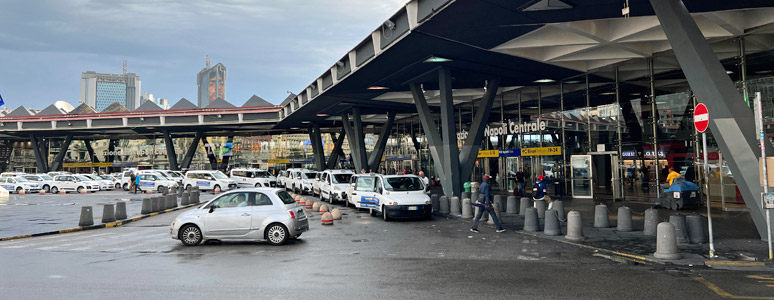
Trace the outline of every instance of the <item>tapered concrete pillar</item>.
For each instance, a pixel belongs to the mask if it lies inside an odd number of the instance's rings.
[[[122,201],[120,201],[116,203],[115,214],[115,219],[118,220],[123,220],[127,219],[126,204],[126,202]]]
[[[657,234],[657,228],[659,221],[659,215],[657,210],[650,208],[645,210],[645,214],[644,227],[643,234],[647,236],[652,236]]]
[[[606,228],[610,227],[609,222],[609,217],[608,213],[607,206],[603,204],[600,204],[595,206],[595,215],[593,228]]]
[[[630,208],[623,206],[619,207],[618,211],[617,220],[618,218],[617,225],[617,231],[626,232],[633,230],[632,223],[632,218]]]
[[[570,211],[567,216],[567,234],[564,238],[572,241],[581,241],[584,239],[580,212],[576,211]]]
[[[102,219],[101,222],[104,223],[116,222],[114,205],[112,204],[105,204],[103,207]]]
[[[90,206],[83,206],[81,209],[81,213],[79,222],[79,226],[89,226],[94,225],[92,207]]]
[[[538,218],[537,209],[533,207],[529,207],[525,209],[524,231],[535,232],[539,231],[539,222]]]
[[[673,224],[669,222],[663,222],[658,224],[657,231],[657,249],[654,255],[655,258],[669,260],[675,260],[681,257],[678,252],[677,245],[677,240],[675,234],[675,228]]]

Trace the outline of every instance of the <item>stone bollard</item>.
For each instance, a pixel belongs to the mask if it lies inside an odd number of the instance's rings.
[[[306,205],[306,201],[307,201],[305,197],[299,197],[301,198],[297,198],[297,200],[296,200],[299,205],[299,206],[304,207]]]
[[[464,198],[462,201],[462,208],[461,206],[462,214],[462,218],[467,219],[473,218],[473,210],[470,201],[472,201],[468,198]]]
[[[314,202],[312,206],[312,210],[315,211],[319,211],[320,209],[321,203],[319,202]]]
[[[313,209],[313,202],[309,201],[307,201],[305,205],[305,208],[308,209]]]
[[[86,189],[82,189],[80,193],[80,194],[84,194],[84,195],[88,193]]]
[[[164,196],[166,199],[166,208],[168,209],[172,209],[177,207],[177,200],[175,196],[170,194],[166,194],[168,195]]]
[[[342,218],[342,214],[339,208],[334,208],[331,212],[332,218],[335,220],[341,220]]]
[[[434,212],[438,212],[440,211],[440,207],[439,196],[438,194],[433,194],[431,195],[432,211]]]
[[[439,197],[439,213],[444,214],[449,214],[450,212],[450,206],[449,208],[450,203],[448,197],[444,196],[440,196],[442,197]]]
[[[181,198],[181,205],[187,205],[191,204],[190,200],[190,196],[189,192],[183,192]]]
[[[706,237],[706,233],[704,229],[703,221],[703,217],[700,215],[693,214],[686,216],[686,220],[687,230],[690,242],[696,244],[706,243],[707,239]]]
[[[193,192],[193,186],[189,185],[184,189],[190,193],[192,190]]]
[[[582,227],[581,216],[580,212],[576,211],[570,211],[567,216],[567,234],[564,238],[573,241],[581,241],[584,239]]]
[[[468,198],[470,199],[471,197],[471,193],[469,192],[462,192],[461,198],[463,199]]]
[[[551,203],[552,209],[556,212],[558,220],[560,221],[560,223],[566,222],[566,217],[564,208],[563,201],[559,200],[556,200]]]
[[[168,193],[168,191],[166,187],[162,186],[158,188],[160,189],[162,195],[167,195]]]
[[[162,206],[161,199],[158,197],[151,197],[152,201],[153,212],[159,212],[162,210]]]
[[[461,214],[461,209],[459,199],[457,196],[453,196],[451,199],[450,206],[450,214],[456,216],[460,216]]]
[[[500,216],[500,213],[499,208],[497,203],[493,203],[495,204],[492,204],[493,208],[493,210],[495,213],[498,219],[502,226],[502,220]],[[491,217],[487,220],[487,224],[491,225],[495,225],[494,222],[494,218],[491,218]]]
[[[329,208],[327,204],[321,204],[319,208],[319,211],[322,215],[322,213],[329,212]]]
[[[500,212],[504,212],[505,210],[505,209],[504,197],[501,195],[495,195],[494,198],[494,202],[492,203],[498,204],[498,206],[500,210]]]
[[[657,234],[657,228],[659,220],[658,210],[651,208],[645,210],[644,223],[644,227],[643,234],[647,236],[653,236]]]
[[[61,190],[60,189],[59,194],[64,195],[67,193],[65,192],[67,191]]]
[[[600,204],[595,206],[595,215],[593,228],[606,228],[610,227],[609,224],[609,219],[607,207],[605,204]]]
[[[556,211],[552,209],[545,210],[545,215],[544,234],[551,236],[557,236],[562,234],[561,229]]]
[[[525,216],[525,212],[527,208],[531,206],[530,199],[526,197],[522,197],[520,200],[519,213],[520,216]]]
[[[333,225],[333,218],[331,213],[330,212],[326,212],[322,214],[321,221],[322,225]]]
[[[46,191],[42,189],[39,191],[39,195],[45,195],[46,193]]]
[[[180,197],[182,197],[182,195],[184,191],[185,190],[181,187],[179,185],[176,189],[177,195]]]
[[[149,194],[153,194],[153,190],[149,189],[148,189],[144,191],[146,192],[144,193]]]
[[[506,212],[508,214],[513,214],[517,213],[516,210],[516,202],[517,198],[514,196],[509,196],[507,197]]]
[[[79,226],[89,226],[94,225],[92,207],[90,206],[83,206],[81,210],[81,213],[79,222]]]
[[[151,199],[147,198],[143,199],[142,198],[142,203],[141,214],[148,214],[152,212],[153,212],[152,202]]]
[[[127,219],[126,206],[126,202],[122,201],[120,201],[116,203],[115,210],[115,216],[116,220],[123,220]]]
[[[545,200],[535,200],[534,203],[534,205],[537,211],[538,217],[538,218],[543,219],[545,218],[545,213],[546,207],[547,205]]]
[[[685,216],[680,214],[676,214],[669,217],[669,221],[674,227],[674,234],[678,243],[683,244],[688,244],[689,242],[686,225],[686,220]]]
[[[115,213],[115,209],[113,204],[106,204],[103,206],[103,210],[101,222],[104,223],[116,222]]]
[[[669,260],[675,260],[681,257],[678,252],[677,245],[677,239],[675,233],[675,227],[672,223],[668,222],[663,222],[658,224],[657,229],[657,251],[653,254],[655,258]]]
[[[632,223],[632,218],[630,208],[623,206],[619,207],[617,215],[617,231],[624,232],[628,232],[633,230]]]
[[[535,232],[539,231],[539,222],[538,218],[537,209],[533,207],[529,207],[525,209],[525,217],[524,226],[523,231]]]

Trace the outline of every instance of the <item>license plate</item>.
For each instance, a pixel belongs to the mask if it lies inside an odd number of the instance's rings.
[[[417,206],[410,206],[409,205],[408,210],[413,211],[417,210],[418,209]]]

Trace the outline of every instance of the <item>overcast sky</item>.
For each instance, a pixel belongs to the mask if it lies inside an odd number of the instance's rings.
[[[196,104],[196,74],[205,66],[205,55],[209,55],[213,64],[222,63],[227,67],[226,100],[239,106],[254,94],[276,104],[285,99],[288,90],[297,93],[306,87],[407,2],[405,0],[98,0],[2,0],[0,6],[0,92],[9,110],[24,104],[27,108],[41,109],[58,100],[63,100],[78,105],[81,73],[90,70],[100,73],[120,74],[123,60],[128,60],[128,71],[138,74],[142,81],[142,90],[167,99],[172,103],[183,97]]]

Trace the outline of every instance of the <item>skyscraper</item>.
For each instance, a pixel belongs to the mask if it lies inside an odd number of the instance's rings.
[[[141,103],[140,99],[141,93],[141,80],[135,73],[126,73],[126,65],[124,64],[123,74],[104,74],[93,71],[89,71],[82,73],[80,98],[80,102],[85,103],[98,111],[103,110],[116,101],[130,110],[136,109]]]
[[[206,62],[206,67],[200,71],[197,75],[198,99],[198,107],[205,107],[218,98],[221,98],[225,100],[225,92],[226,68],[223,64],[219,63],[212,67],[211,68],[209,58],[207,55]]]

